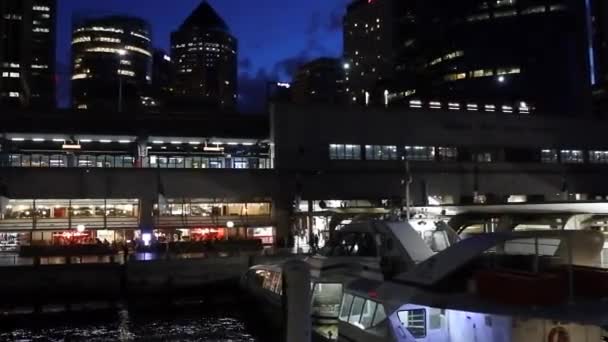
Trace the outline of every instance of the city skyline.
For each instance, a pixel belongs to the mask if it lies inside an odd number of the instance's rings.
[[[333,3],[329,3],[318,0],[308,1],[297,1],[286,4],[276,0],[262,0],[254,7],[242,0],[232,0],[223,2],[215,1],[209,2],[228,23],[232,33],[239,41],[239,109],[249,112],[261,111],[265,102],[265,82],[270,80],[289,81],[299,65],[317,57],[326,56],[340,57],[342,50],[342,17],[349,1],[343,0]],[[170,35],[201,1],[197,0],[182,1],[167,8],[157,0],[147,1],[144,9],[115,0],[100,3],[80,2],[73,0],[65,0],[58,3],[57,37],[58,85],[59,107],[66,107],[69,103],[69,65],[72,19],[73,15],[103,13],[134,15],[151,22],[153,45],[166,51],[170,50]],[[262,28],[257,22],[272,22],[273,24]]]

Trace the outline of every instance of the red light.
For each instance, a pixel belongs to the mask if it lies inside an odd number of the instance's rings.
[[[378,297],[378,293],[376,291],[372,290],[368,292],[369,297],[373,299],[377,299]],[[373,0],[369,0],[367,1],[371,1]]]

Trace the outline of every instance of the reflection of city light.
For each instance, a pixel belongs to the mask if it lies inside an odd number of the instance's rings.
[[[85,231],[86,229],[85,225],[81,224],[77,225],[77,231],[81,233]]]
[[[145,246],[149,246],[151,241],[151,234],[149,233],[145,233],[143,234],[142,235],[142,239],[144,243]]]
[[[228,221],[227,223],[227,227],[229,228],[233,228],[235,225],[233,221]]]

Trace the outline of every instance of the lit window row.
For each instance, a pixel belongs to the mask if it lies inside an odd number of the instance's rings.
[[[124,47],[126,48],[124,49],[132,51],[152,57],[152,55],[149,51],[135,46],[128,45]]]
[[[89,77],[89,74],[85,73],[78,73],[80,74],[75,74],[72,76],[72,80],[85,79]]]
[[[413,146],[404,146],[401,153],[396,145],[365,145],[365,159],[371,161],[375,160],[394,161],[400,160],[421,161],[454,161],[458,160],[458,148],[454,147]],[[332,144],[330,147],[330,160],[362,160],[361,147],[358,145]]]
[[[90,36],[83,36],[81,37],[77,37],[73,39],[72,44],[74,44],[86,42],[90,42],[92,40]]]
[[[95,47],[93,48],[89,48],[84,51],[88,52],[107,53],[122,54],[120,53],[124,52],[123,50],[118,48],[98,47]]]
[[[493,112],[500,111],[504,113],[512,113],[517,110],[521,114],[530,114],[532,108],[524,101],[519,102],[516,106],[508,105],[497,106],[493,104],[487,104],[482,107],[475,103],[467,103],[466,105],[456,102],[449,102],[445,103],[438,101],[430,101],[428,104],[428,108],[433,109],[444,109],[447,107],[448,110],[455,111],[465,110],[473,112],[482,110],[486,112]],[[409,107],[415,109],[422,109],[426,104],[420,100],[409,100]]]
[[[22,20],[22,16],[21,15],[13,14],[8,14],[8,13],[3,15],[3,18],[7,20]]]
[[[8,68],[20,68],[20,64],[18,63],[14,63],[4,62],[2,65],[3,67]]]
[[[20,77],[20,73],[18,72],[2,72],[2,77],[5,78],[18,78]]]
[[[449,53],[444,56],[438,58],[434,60],[429,63],[430,66],[435,65],[442,62],[464,56],[464,52],[462,51],[454,51],[456,52]]]
[[[41,27],[34,27],[32,31],[38,33],[49,33],[50,31],[50,29],[49,28]]]
[[[78,32],[84,32],[88,31],[103,32],[122,33],[125,33],[122,29],[110,27],[103,27],[95,26],[93,27],[87,27],[79,28],[75,31]]]
[[[131,35],[136,37],[141,38],[148,41],[151,41],[150,38],[142,34],[135,32],[130,32]]]
[[[118,69],[117,73],[120,75],[128,76],[133,77],[135,76],[135,72],[130,70],[120,69]]]
[[[444,81],[455,81],[464,79],[469,78],[473,78],[490,77],[495,75],[499,76],[503,75],[516,74],[521,74],[521,67],[509,67],[509,68],[487,69],[483,69],[466,72],[463,72],[448,74],[444,76]],[[499,79],[500,83],[504,81],[504,79]]]
[[[46,6],[35,5],[32,9],[35,11],[48,12],[50,11],[50,7]]]
[[[583,150],[567,150],[547,149],[543,149],[541,152],[541,161],[544,163],[557,163],[559,162],[567,164],[578,164],[585,163],[585,154]],[[594,164],[608,164],[608,150],[590,150],[588,153],[588,162]]]
[[[96,37],[94,40],[96,41],[112,43],[121,43],[121,39],[117,38],[107,37]]]
[[[520,11],[520,15],[528,15],[549,12],[564,11],[568,8],[562,4],[555,4],[547,7],[543,5],[538,6],[534,6],[526,8]],[[486,12],[487,13],[480,13],[472,15],[467,17],[467,21],[471,22],[488,20],[491,18],[491,14]],[[511,10],[495,11],[493,14],[494,18],[500,18],[516,16],[518,14],[517,10],[513,9]]]

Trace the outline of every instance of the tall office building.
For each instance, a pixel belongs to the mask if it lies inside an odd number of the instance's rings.
[[[344,58],[345,78],[347,86],[346,90],[351,102],[364,103],[368,101],[371,93],[394,72],[394,55],[398,41],[396,34],[398,16],[395,11],[398,1],[394,0],[356,0],[348,6],[346,15],[344,19]]]
[[[350,6],[345,21],[345,56],[350,67],[348,84],[352,96],[359,100],[368,92],[372,103],[380,104],[388,98],[392,101],[405,101],[421,100],[426,104],[433,102],[435,106],[457,103],[460,107],[472,102],[490,108],[521,108],[523,113],[534,112],[565,116],[590,115],[592,86],[601,80],[598,67],[602,59],[598,54],[607,49],[597,42],[601,37],[601,8],[607,5],[599,0],[479,0],[461,1],[439,0],[373,0],[355,2]],[[380,24],[386,21],[393,25],[373,26],[375,20]],[[377,30],[387,30],[388,35],[380,34]],[[374,62],[373,57],[375,53],[379,62]],[[368,75],[367,83],[360,81]]]
[[[231,35],[227,24],[205,0],[194,11],[171,36],[171,56],[175,71],[174,96],[173,106],[175,110],[191,112],[202,112],[206,108],[216,108],[229,109],[234,107],[237,99],[237,39]]]
[[[55,94],[55,87],[56,5],[54,0],[0,0],[0,107],[33,108],[53,109],[56,105]]]
[[[333,58],[318,58],[300,67],[296,75],[295,80],[292,86],[292,98],[295,103],[303,104],[320,103],[330,103],[334,104],[343,103],[345,98],[344,89],[344,69],[341,60]]]
[[[442,0],[420,1],[417,8],[416,18],[419,35],[413,49],[417,59],[411,60],[411,50],[401,61],[402,70],[410,71],[409,84],[405,91],[416,92],[415,96],[440,101],[468,101],[508,107],[531,107],[538,113],[567,116],[590,114],[592,74],[589,61],[589,49],[588,12],[584,1],[576,0],[543,1],[533,0],[511,0],[458,2]],[[400,80],[408,80],[406,73]]]
[[[152,81],[152,45],[149,25],[143,20],[138,18],[122,16],[109,16],[98,18],[89,18],[77,21],[73,27],[72,42],[72,106],[77,109],[86,110],[100,110],[119,111],[136,109],[142,105],[142,97],[147,86]]]

